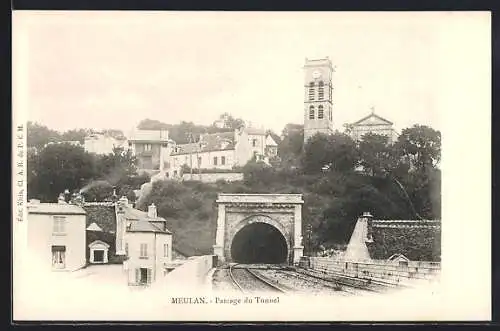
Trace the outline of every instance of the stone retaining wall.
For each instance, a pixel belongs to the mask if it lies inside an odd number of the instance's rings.
[[[309,269],[321,271],[328,274],[334,274],[363,279],[369,279],[382,281],[395,285],[408,285],[422,281],[435,279],[439,276],[441,267],[439,262],[413,261],[409,261],[407,265],[383,260],[374,260],[366,262],[353,262],[345,261],[324,257],[303,257],[298,265],[305,269]]]
[[[200,181],[206,183],[214,183],[219,180],[224,180],[228,182],[242,181],[244,177],[243,178],[243,173],[210,173],[192,174],[186,173],[182,175],[182,179],[187,181],[192,180]]]

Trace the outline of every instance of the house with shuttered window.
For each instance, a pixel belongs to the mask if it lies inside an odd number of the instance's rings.
[[[125,229],[123,241],[127,258],[124,263],[124,267],[127,272],[128,285],[146,285],[151,283],[165,274],[169,265],[172,261],[172,233],[166,228],[166,221],[163,217],[158,217],[156,206],[153,204],[148,207],[148,212],[144,212],[133,208],[124,208]]]
[[[64,196],[60,196],[57,203],[42,203],[38,200],[32,199],[27,207],[28,214],[27,235],[28,248],[29,256],[27,257],[32,263],[34,270],[61,271],[74,271],[84,267],[86,263],[85,249],[86,243],[85,229],[86,225],[86,213],[84,209],[78,206],[66,203]]]

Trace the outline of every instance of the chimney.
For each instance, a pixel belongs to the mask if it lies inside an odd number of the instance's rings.
[[[83,195],[79,192],[76,193],[75,192],[70,200],[70,202],[71,204],[80,205],[80,206],[84,204],[84,199]]]
[[[148,217],[151,218],[157,218],[157,211],[156,207],[153,202],[149,207],[148,205]]]
[[[63,193],[61,193],[60,195],[59,193],[58,202],[60,204],[66,204],[65,198]]]

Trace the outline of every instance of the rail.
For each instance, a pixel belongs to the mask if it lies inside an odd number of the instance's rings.
[[[253,276],[254,279],[256,279],[262,283],[266,284],[269,288],[271,288],[275,291],[283,293],[286,293],[286,290],[283,289],[272,283],[256,273],[245,267],[241,267],[243,268],[238,268],[244,270],[248,273]],[[229,275],[231,279],[236,286],[240,291],[244,293],[248,293],[243,287],[236,279],[236,278],[233,273],[233,268],[240,264],[233,264],[229,266]]]

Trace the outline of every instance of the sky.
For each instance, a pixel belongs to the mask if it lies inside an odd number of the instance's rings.
[[[304,78],[303,67],[306,58],[311,59],[329,57],[336,68],[333,78],[334,128],[342,129],[344,123],[357,121],[371,112],[370,107],[375,107],[375,113],[393,122],[397,130],[417,124],[428,125],[439,130],[442,124],[442,113],[438,102],[440,87],[440,64],[449,56],[441,46],[446,20],[452,13],[413,13],[249,12],[15,12],[13,17],[14,43],[21,45],[14,50],[14,66],[21,68],[13,79],[21,82],[24,107],[28,110],[28,119],[62,131],[75,128],[115,129],[130,130],[143,119],[148,118],[172,124],[187,120],[199,124],[211,124],[224,111],[279,134],[287,123],[303,123]]]

